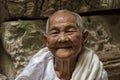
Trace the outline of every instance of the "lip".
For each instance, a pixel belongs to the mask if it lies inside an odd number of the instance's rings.
[[[72,49],[72,47],[70,46],[66,47],[58,47],[55,49]]]

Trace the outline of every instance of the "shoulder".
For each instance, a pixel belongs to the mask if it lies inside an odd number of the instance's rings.
[[[45,47],[46,48],[44,48],[39,51],[37,51],[39,52],[35,54],[31,59],[29,63],[25,68],[21,74],[15,79],[18,80],[30,80],[31,78],[31,76],[35,75],[37,78],[37,74],[39,77],[40,74],[46,65],[45,66],[46,62],[49,62],[53,57],[50,51]],[[39,72],[39,75],[38,74]]]
[[[86,47],[85,48],[84,54],[91,56],[93,56],[94,59],[95,57],[95,61],[100,59],[99,58],[98,56],[93,49]]]
[[[29,78],[25,76],[21,76],[21,77],[14,79],[17,80],[31,80]]]
[[[106,70],[104,68],[102,72],[101,79],[99,80],[108,80],[108,76]]]
[[[53,57],[52,53],[49,51],[47,47],[43,48],[36,53],[31,59],[30,61],[32,61],[34,63],[44,62],[44,61],[52,59]]]
[[[97,63],[97,65],[100,64],[98,67],[100,68],[100,65],[102,70],[101,72],[101,76],[100,80],[108,80],[108,76],[106,71],[103,66],[103,64],[100,60],[98,56],[95,52],[95,51],[89,48],[86,48],[87,52],[91,53],[92,54],[93,54],[94,63]]]

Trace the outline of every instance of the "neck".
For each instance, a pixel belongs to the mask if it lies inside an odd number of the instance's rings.
[[[71,77],[75,67],[75,65],[77,61],[77,57],[73,57],[75,58],[65,59],[64,60],[62,59],[55,58],[55,62],[54,67],[55,67],[55,71],[59,79],[60,78],[62,80],[70,80]]]

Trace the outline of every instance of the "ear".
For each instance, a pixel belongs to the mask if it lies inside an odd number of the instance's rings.
[[[43,33],[43,37],[45,41],[46,47],[48,45],[47,36],[47,34]]]
[[[83,40],[82,38],[83,42],[82,44],[83,46],[87,43],[87,39],[89,32],[88,34],[88,30],[84,30],[83,34],[82,32],[82,36]]]

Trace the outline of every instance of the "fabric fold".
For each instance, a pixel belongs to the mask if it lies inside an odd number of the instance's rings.
[[[25,80],[60,80],[57,76],[54,70],[54,58],[52,54],[48,49],[46,46],[45,48],[41,49],[37,54],[33,56],[28,65],[23,71],[15,80],[22,80],[20,79]],[[102,62],[100,61],[98,57],[93,51],[94,50],[88,49],[90,48],[85,48],[85,50],[80,54],[75,68],[73,72],[72,76],[70,80],[108,80],[106,71],[104,70]]]
[[[81,54],[80,55],[78,62],[73,73],[71,80],[100,80],[100,79],[102,72],[103,66],[99,59],[97,55],[95,54],[94,53],[92,50],[86,49],[88,50],[84,50],[86,51]]]

